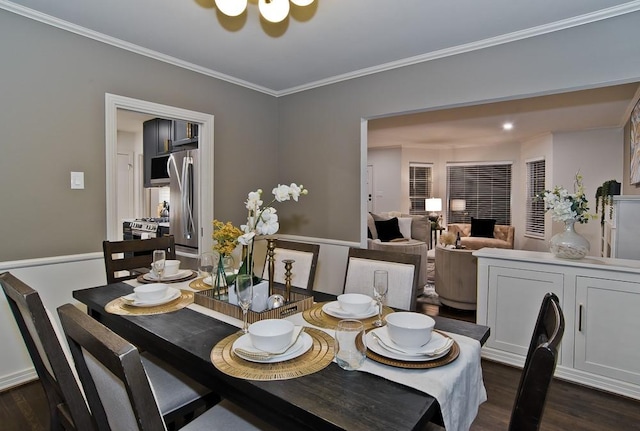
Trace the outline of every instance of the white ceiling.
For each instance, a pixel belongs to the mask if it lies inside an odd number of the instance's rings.
[[[259,18],[256,0],[249,0],[248,11],[234,19],[218,13],[213,0],[16,0],[12,2],[0,0],[0,7],[84,34],[183,65],[202,72],[223,77],[277,95],[297,89],[397,66],[466,51],[557,30],[640,9],[640,0],[538,0],[534,1],[486,0],[315,0],[313,6],[302,8],[293,5],[291,16],[281,24],[270,24]]]
[[[217,12],[214,0],[112,0],[106,1],[84,0],[0,0],[1,8],[146,55],[276,96],[288,94],[328,83],[528,37],[640,10],[640,0],[543,0],[529,1],[495,0],[315,0],[313,6],[301,8],[292,5],[291,16],[282,24],[271,24],[259,18],[256,0],[249,0],[248,10],[238,18],[229,18]],[[453,113],[456,120],[468,115],[464,127],[440,116],[443,123],[436,127],[434,117],[429,113],[430,131],[417,127],[418,116],[406,117],[393,141],[405,140],[404,145],[417,144],[427,140],[436,145],[446,144],[448,140],[482,142],[483,131],[510,115],[520,130],[528,121],[523,116],[528,104],[491,104],[496,110],[492,116],[484,106],[482,115],[472,114],[463,107]],[[618,124],[636,90],[628,87],[615,92],[614,99],[585,106],[576,118],[595,117],[600,125],[572,125],[568,108],[544,113],[530,112],[535,120],[564,118],[564,129],[612,126],[612,116]],[[453,132],[463,129],[468,136],[454,136]]]

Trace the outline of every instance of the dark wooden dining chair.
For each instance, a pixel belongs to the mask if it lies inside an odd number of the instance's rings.
[[[155,395],[155,389],[150,382],[147,372],[136,347],[69,303],[58,308],[58,313],[72,353],[80,379],[83,385],[90,408],[96,418],[99,430],[127,430],[154,431],[166,429]],[[265,422],[227,401],[221,401],[181,428],[185,431],[216,430],[276,430]]]
[[[166,259],[176,259],[174,236],[164,236],[155,238],[127,240],[121,241],[103,241],[103,250],[107,280],[108,284],[135,278],[142,274],[149,272],[152,263],[154,250],[166,250]]]
[[[285,284],[285,265],[282,260],[291,259],[295,261],[292,265],[292,275],[291,282],[292,286],[312,291],[314,286],[315,276],[319,253],[320,245],[314,244],[281,240],[276,240],[274,252],[274,281],[278,283]],[[269,280],[268,261],[268,256],[266,257],[263,273],[263,279]]]
[[[558,297],[552,293],[547,293],[542,302],[531,340],[517,392],[509,426],[509,431],[534,431],[539,429],[543,413],[549,386],[552,380],[557,361],[559,346],[563,336],[565,324],[564,317],[560,306]]]
[[[354,248],[349,248],[347,267],[343,289],[343,293],[362,293],[373,297],[373,274],[375,270],[388,270],[388,292],[386,296],[386,305],[394,308],[411,311],[416,310],[418,292],[417,288],[420,272],[420,255],[377,250]]]
[[[64,339],[59,333],[57,323],[53,322],[49,313],[43,304],[37,291],[33,289],[8,272],[0,274],[0,284],[7,298],[8,303],[25,343],[46,396],[48,404],[51,430],[94,430],[95,426],[76,378],[73,373],[71,359],[65,352],[63,347]]]

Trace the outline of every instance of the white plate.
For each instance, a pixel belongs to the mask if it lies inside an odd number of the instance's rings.
[[[296,358],[307,352],[313,346],[313,340],[311,336],[305,332],[304,332],[293,346],[286,354],[273,357],[266,359],[259,359],[242,355],[242,354],[235,352],[236,347],[250,351],[261,352],[263,351],[255,348],[251,342],[249,334],[243,335],[234,342],[232,346],[232,349],[236,355],[248,361],[260,363],[276,363]]]
[[[176,274],[169,276],[164,275],[162,278],[163,281],[172,281],[184,278],[190,276],[193,272],[189,269],[182,269],[184,270],[179,270]],[[157,281],[158,279],[157,275],[152,272],[150,272],[143,275],[143,278],[148,281]]]
[[[386,326],[368,331],[365,337],[367,348],[376,353],[382,356],[392,359],[411,362],[424,362],[438,359],[448,354],[450,348],[440,354],[433,356],[419,355],[411,354],[407,355],[386,349],[372,336],[372,331],[386,343],[392,346],[395,346],[388,335]],[[432,340],[422,349],[427,350],[432,350],[444,345],[446,342],[447,338],[441,334],[434,331],[432,335]],[[398,347],[406,350],[406,348]]]
[[[360,314],[354,314],[344,311],[339,305],[338,301],[333,301],[327,303],[323,305],[322,310],[327,314],[334,317],[339,318],[345,318],[362,319],[372,317],[378,314],[378,305],[372,302],[370,309],[364,313]]]
[[[208,277],[203,278],[203,283],[204,283],[211,286],[212,284],[212,276],[208,276]]]
[[[152,301],[141,301],[137,299],[135,293],[130,294],[122,297],[126,304],[129,305],[139,307],[151,307],[164,304],[172,301],[180,297],[181,293],[179,289],[168,287],[167,292],[164,298]]]

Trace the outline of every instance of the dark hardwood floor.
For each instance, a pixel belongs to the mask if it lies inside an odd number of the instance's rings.
[[[565,431],[569,430],[588,431],[623,431],[640,430],[640,401],[633,400],[555,379],[551,385],[541,428],[544,431]],[[470,431],[494,431],[507,429],[512,406],[520,376],[521,370],[493,362],[482,360],[483,376],[489,400],[482,404]],[[0,393],[0,431],[43,431],[48,429],[47,405],[42,386],[36,381]],[[475,312],[460,312],[449,308],[420,302],[419,311],[465,320],[475,321]],[[440,431],[444,428],[429,424],[427,431]]]

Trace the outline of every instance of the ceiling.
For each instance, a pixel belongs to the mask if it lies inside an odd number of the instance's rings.
[[[524,38],[640,10],[640,0],[547,0],[525,1],[500,0],[315,0],[312,6],[303,8],[292,5],[291,16],[281,24],[270,24],[259,17],[256,0],[249,0],[248,10],[237,18],[226,17],[216,10],[214,0],[119,0],[99,1],[77,0],[0,0],[0,7],[42,21],[100,40],[271,94],[280,95],[360,75]]]
[[[342,80],[533,36],[640,10],[640,0],[539,0],[535,1],[479,0],[315,0],[312,6],[302,8],[292,5],[290,17],[281,24],[270,24],[259,17],[256,0],[249,0],[248,10],[236,19],[227,17],[216,11],[214,0],[110,0],[106,2],[79,0],[0,0],[1,8],[145,55],[276,96],[280,96]],[[485,145],[518,140],[550,131],[565,131],[599,127],[618,127],[636,92],[637,86],[617,86],[610,91],[599,90],[570,94],[572,101],[560,95],[410,115],[370,122],[369,146],[410,145]],[[506,118],[517,124],[514,131],[506,134],[496,129]]]

